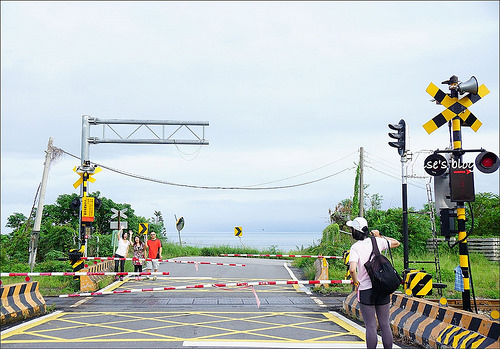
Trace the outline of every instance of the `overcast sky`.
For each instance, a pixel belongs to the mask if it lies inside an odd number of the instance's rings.
[[[315,183],[283,189],[261,190],[223,190],[177,187],[129,177],[104,169],[88,188],[118,203],[130,203],[138,215],[150,218],[157,209],[162,212],[168,232],[176,231],[174,215],[185,217],[185,231],[230,231],[241,225],[244,231],[321,231],[327,224],[328,209],[353,195],[355,169],[362,146],[366,157],[364,179],[368,193],[383,196],[382,208],[401,207],[401,164],[397,150],[388,146],[388,124],[406,120],[410,152],[414,153],[409,169],[408,190],[409,205],[421,210],[427,199],[423,161],[429,150],[443,149],[450,145],[447,124],[429,135],[421,126],[445,108],[430,101],[426,88],[432,82],[448,93],[448,86],[440,83],[455,74],[462,82],[474,75],[491,93],[469,108],[484,125],[476,132],[464,127],[462,134],[464,149],[484,148],[499,153],[499,2],[323,2],[17,2],[1,1],[1,230],[6,233],[7,217],[17,211],[28,216],[41,178],[48,139],[53,136],[55,146],[80,157],[82,140],[82,114],[103,119],[209,121],[204,131],[209,146],[104,144],[90,145],[90,160],[126,172],[163,181],[200,186],[244,187],[259,184],[266,186],[290,186],[333,176]],[[72,170],[80,161],[67,155],[51,165],[45,203],[52,204],[60,194],[80,193],[72,185],[79,178]],[[488,175],[475,171],[475,191],[499,193],[499,172]],[[92,136],[102,137],[102,126],[91,126]],[[193,137],[185,128],[173,137]],[[465,154],[464,161],[473,162],[476,154]],[[130,135],[134,127],[120,130]]]

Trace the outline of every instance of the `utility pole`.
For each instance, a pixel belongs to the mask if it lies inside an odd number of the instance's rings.
[[[52,154],[52,149],[53,139],[54,138],[50,137],[48,143],[45,160],[40,192],[36,214],[34,225],[31,235],[30,242],[29,252],[30,252],[29,258],[29,262],[32,273],[36,259],[37,249],[40,232],[41,222],[43,211],[46,188],[48,176]]]

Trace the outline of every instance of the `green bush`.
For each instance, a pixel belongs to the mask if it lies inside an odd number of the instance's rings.
[[[15,261],[11,263],[3,263],[0,267],[1,272],[22,273],[30,272],[30,268],[29,264],[25,263],[20,263],[16,261]]]
[[[34,268],[34,272],[70,272],[74,270],[72,268],[68,261],[46,260],[46,261],[36,264]]]

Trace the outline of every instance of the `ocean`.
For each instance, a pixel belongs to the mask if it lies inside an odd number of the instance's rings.
[[[261,250],[273,247],[283,253],[314,245],[318,244],[322,236],[322,232],[269,232],[265,231],[257,232],[247,232],[243,231],[241,237],[236,237],[234,232],[181,232],[181,238],[184,245],[200,247],[205,247],[225,245],[236,247],[243,247],[255,248]],[[168,241],[175,243],[179,242],[178,231],[166,233]]]

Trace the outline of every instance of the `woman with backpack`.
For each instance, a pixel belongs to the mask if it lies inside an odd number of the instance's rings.
[[[390,299],[390,295],[386,295],[380,296],[374,291],[370,277],[365,267],[365,263],[369,261],[374,247],[370,238],[370,234],[375,237],[376,245],[380,251],[398,247],[401,243],[395,239],[388,237],[383,237],[378,230],[368,231],[367,220],[362,217],[358,217],[353,220],[345,224],[350,227],[353,238],[358,241],[350,247],[349,264],[349,273],[352,278],[366,329],[366,342],[367,348],[376,348],[377,344],[377,317],[381,332],[382,340],[384,349],[392,348],[393,342],[393,337],[389,321]]]

